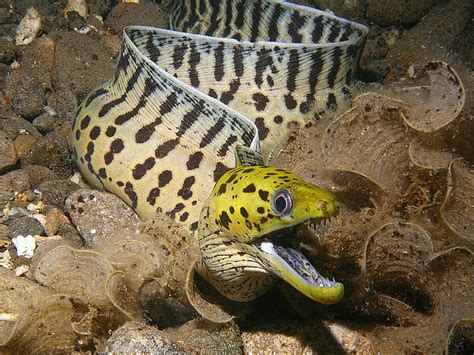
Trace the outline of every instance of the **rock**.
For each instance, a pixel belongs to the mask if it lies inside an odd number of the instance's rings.
[[[33,125],[40,133],[45,134],[49,133],[53,131],[60,125],[62,120],[57,116],[56,115],[52,116],[48,112],[44,112],[44,113],[34,119],[32,123]]]
[[[78,185],[68,180],[52,180],[50,181],[46,181],[40,184],[37,188],[42,194],[43,202],[48,205],[54,205],[60,209],[64,209],[64,203],[67,197],[73,192],[79,189]]]
[[[3,209],[9,201],[15,200],[14,199],[15,197],[13,193],[9,191],[0,190],[0,209]]]
[[[5,82],[6,78],[10,72],[10,66],[2,63],[0,63],[0,91],[2,91],[4,90]],[[3,100],[5,100],[5,97],[3,97]],[[1,100],[2,100],[1,96],[0,99]]]
[[[69,151],[69,142],[65,131],[69,130],[65,128],[49,133],[40,139],[34,144],[32,146],[28,154],[21,159],[22,166],[30,165],[32,164],[46,166],[61,177],[66,178],[70,176],[72,172],[72,164]]]
[[[92,190],[82,189],[71,194],[67,199],[65,205],[66,210],[69,214],[73,223],[84,240],[87,246],[90,246],[94,240],[106,235],[110,234],[117,230],[128,230],[134,232],[138,232],[141,221],[132,209],[118,197],[109,193]]]
[[[0,173],[4,172],[14,167],[18,159],[13,141],[2,131],[0,131]]]
[[[110,54],[113,58],[117,58],[120,52],[121,44],[121,40],[119,36],[117,35],[103,35],[105,36],[101,36],[101,41]]]
[[[33,188],[37,188],[41,184],[46,181],[55,180],[59,180],[60,178],[59,176],[48,168],[43,166],[37,165],[28,165],[21,169],[28,173],[30,182]]]
[[[43,235],[44,231],[42,224],[36,219],[32,217],[24,216],[23,217],[15,218],[8,222],[8,233],[11,239],[20,235],[25,236],[30,235],[34,236],[35,235]]]
[[[96,86],[100,83],[113,77],[115,68],[115,64],[107,51],[98,40],[91,36],[86,36],[71,32],[60,31],[50,34],[55,38],[56,46],[55,66],[53,73],[53,84],[56,89],[60,91],[65,90],[71,91],[80,101]]]
[[[106,344],[105,352],[136,353],[166,353],[170,352],[175,353],[187,353],[196,352],[196,350],[168,337],[161,331],[156,328],[137,322],[129,322],[124,325],[113,332]]]
[[[273,353],[312,354],[326,353],[330,354],[347,353],[378,353],[370,341],[362,335],[343,326],[332,323],[318,323],[306,325],[299,323],[286,323],[284,324],[271,324],[261,327],[257,330],[250,330],[242,332],[242,337],[244,353]]]
[[[16,35],[16,45],[27,45],[31,43],[37,35],[41,28],[41,24],[42,20],[40,14],[34,7],[30,7],[27,11],[25,15],[20,22],[17,28]]]
[[[315,0],[314,2],[317,8],[324,10],[328,9],[338,15],[352,20],[361,19],[365,18],[365,4],[367,0]]]
[[[56,116],[63,122],[72,119],[75,115],[78,105],[77,100],[75,95],[72,91],[68,90],[62,90],[60,91],[56,91],[48,95],[47,96],[47,101],[48,107],[54,111]]]
[[[107,23],[111,29],[112,29],[117,33],[121,33],[124,27],[128,25],[138,25],[158,27],[167,29],[169,26],[169,10],[158,4],[150,2],[140,2],[139,4],[125,3],[119,4],[112,9],[107,19]]]
[[[61,225],[57,233],[59,235],[70,245],[75,248],[80,248],[83,246],[83,242],[79,234],[73,226],[69,224],[65,224]]]
[[[406,72],[407,68],[413,64],[420,66],[433,59],[439,60],[443,60],[449,63],[453,62],[452,50],[456,47],[456,41],[467,26],[472,26],[472,14],[469,0],[452,0],[448,2],[443,2],[434,7],[417,25],[404,33],[402,37],[388,52],[386,59],[390,66],[396,77]],[[462,81],[469,82],[468,77]],[[462,75],[461,71],[457,70],[458,74]]]
[[[65,224],[69,224],[69,220],[68,219],[60,210],[56,208],[52,208],[47,212],[44,227],[46,233],[49,237],[58,233],[60,227]]]
[[[14,43],[4,38],[0,38],[0,63],[10,64],[14,59],[15,57],[15,53],[16,49]]]
[[[19,158],[21,158],[28,154],[32,146],[36,143],[37,139],[33,136],[28,134],[21,134],[17,136],[17,137],[14,141],[14,145],[16,153]]]
[[[55,45],[51,38],[45,36],[38,39],[25,49],[21,62],[20,68],[11,72],[7,78],[5,86],[5,95],[11,97],[11,106],[16,113],[25,118],[32,118],[37,116],[43,112],[43,106],[45,99],[45,91],[51,88],[51,72],[53,68],[54,62]]]
[[[23,192],[31,189],[31,185],[29,179],[28,173],[22,169],[12,171],[0,176],[0,190],[3,190],[13,192]]]
[[[38,139],[42,137],[42,135],[33,125],[23,118],[18,116],[14,113],[10,111],[0,111],[0,129],[6,133],[10,139],[15,140],[18,136],[18,135],[27,133]]]
[[[367,20],[382,26],[399,25],[397,24],[410,25],[416,24],[435,4],[436,0],[420,0],[416,1],[396,0],[367,0],[366,9],[366,16]]]

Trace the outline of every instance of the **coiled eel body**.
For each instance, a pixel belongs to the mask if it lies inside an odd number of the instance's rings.
[[[297,127],[302,127],[320,112],[334,107],[349,94],[350,87],[367,32],[364,26],[312,8],[274,0],[179,0],[174,3],[170,22],[173,30],[139,26],[124,28],[121,51],[114,78],[100,85],[82,102],[73,123],[71,138],[74,159],[86,180],[95,187],[114,193],[126,202],[145,220],[162,213],[184,224],[193,231],[198,229],[200,212],[212,188],[222,175],[234,166],[234,149],[237,144],[266,156],[286,141],[289,131]]]

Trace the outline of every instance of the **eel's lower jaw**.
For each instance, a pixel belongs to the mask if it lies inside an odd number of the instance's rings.
[[[303,294],[312,299],[323,304],[333,304],[341,300],[344,294],[344,287],[341,283],[324,278],[313,266],[302,253],[288,246],[283,246],[276,243],[272,240],[280,237],[262,238],[259,242],[255,244],[259,249],[262,257],[266,259],[267,263],[270,267],[272,272],[284,280]]]

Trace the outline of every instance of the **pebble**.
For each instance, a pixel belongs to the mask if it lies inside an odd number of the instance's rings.
[[[0,175],[0,190],[21,193],[31,189],[31,186],[28,173],[22,169],[17,169],[19,170],[14,170],[5,174]]]
[[[77,231],[72,225],[68,224],[64,224],[59,227],[57,234],[61,236],[63,239],[65,241],[70,245],[75,248],[80,248],[83,246],[83,242],[81,237]]]
[[[36,144],[37,138],[29,134],[22,134],[17,136],[17,137],[14,141],[14,145],[16,153],[19,158],[26,156],[35,142]]]
[[[27,273],[29,271],[30,267],[27,265],[20,265],[14,269],[15,275],[18,277],[22,275]]]
[[[72,193],[80,188],[78,185],[68,180],[49,180],[51,181],[46,181],[40,184],[37,188],[42,194],[42,201],[47,205],[52,205],[57,207],[62,210],[64,207],[64,203],[67,197]]]
[[[66,212],[68,212],[72,222],[76,227],[86,244],[86,246],[90,246],[94,240],[102,236],[111,234],[115,231],[129,230],[133,233],[138,232],[141,222],[139,218],[131,208],[118,197],[109,193],[86,189],[81,189],[71,194],[67,199],[65,203]]]
[[[27,235],[43,235],[44,231],[43,225],[36,219],[32,217],[27,216],[23,216],[18,218],[15,218],[9,221],[8,226],[8,233],[11,239],[20,235],[24,236]]]
[[[61,225],[68,224],[69,222],[68,218],[64,215],[62,211],[56,208],[52,208],[47,212],[44,227],[45,231],[48,236],[56,235]]]
[[[54,116],[50,115],[48,112],[44,112],[33,120],[32,124],[40,133],[45,134],[49,133],[53,131],[61,124],[61,120],[58,116],[54,115]]]
[[[33,256],[34,250],[36,247],[36,242],[35,238],[31,235],[27,235],[25,238],[22,234],[17,236],[18,237],[12,238],[13,245],[14,244],[17,251],[17,256],[20,257],[24,257],[29,259]]]
[[[29,122],[23,118],[10,111],[0,111],[0,129],[6,133],[10,139],[15,140],[19,135],[23,135],[28,134],[38,139],[42,137],[42,134]]]
[[[42,183],[46,181],[55,180],[59,180],[60,178],[59,176],[48,168],[43,166],[37,165],[26,165],[22,170],[26,171],[29,176],[29,180],[31,184],[32,188],[36,188]]]
[[[77,98],[74,93],[70,90],[61,90],[59,91],[55,91],[47,95],[47,105],[54,114],[54,116],[57,116],[63,123],[67,120],[73,119],[77,110],[78,106]]]
[[[15,166],[18,159],[13,141],[2,131],[0,131],[0,174]]]
[[[62,178],[68,178],[72,172],[72,168],[68,138],[64,131],[68,130],[65,126],[64,129],[54,131],[46,135],[33,144],[28,154],[21,158],[21,165],[40,165],[48,167]]]
[[[86,0],[69,0],[67,5],[64,11],[64,15],[67,19],[68,12],[77,12],[82,18],[86,19],[88,16],[88,6]]]
[[[15,195],[10,191],[6,191],[0,190],[0,209],[4,208],[6,204],[10,201],[14,200]]]

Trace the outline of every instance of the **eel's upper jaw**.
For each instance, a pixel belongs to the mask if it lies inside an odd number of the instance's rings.
[[[308,297],[323,304],[334,304],[341,300],[344,294],[344,287],[341,283],[324,278],[313,266],[302,253],[290,247],[278,245],[273,241],[281,237],[263,238],[255,244],[259,249],[262,257],[266,259],[272,270],[271,271]]]

